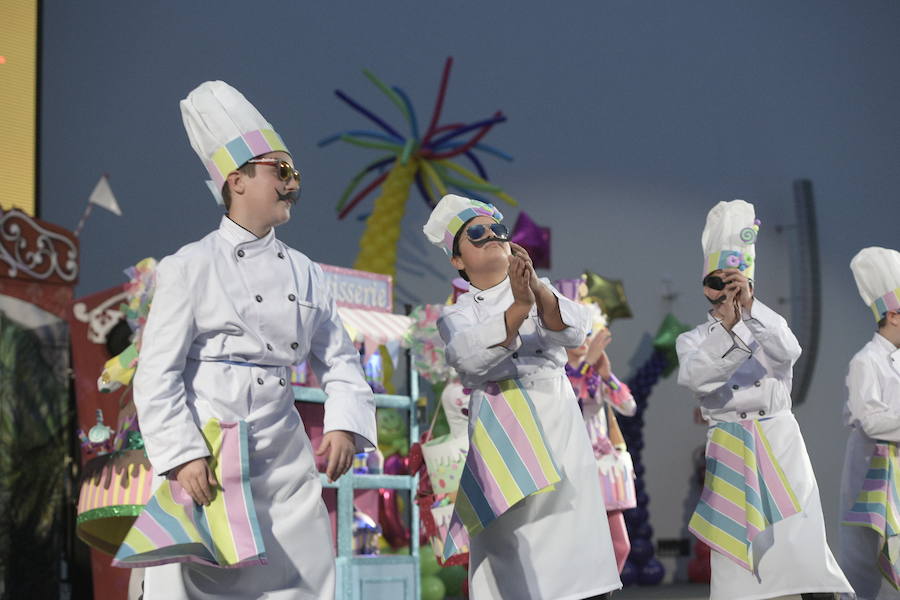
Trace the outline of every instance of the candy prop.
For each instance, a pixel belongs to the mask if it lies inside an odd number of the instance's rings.
[[[354,263],[356,269],[396,276],[397,243],[400,236],[402,220],[411,186],[416,185],[426,203],[431,207],[451,188],[471,198],[481,200],[485,194],[492,195],[513,205],[517,203],[499,187],[488,182],[485,169],[476,151],[512,160],[508,155],[481,142],[494,126],[505,121],[506,117],[499,111],[489,118],[468,124],[458,123],[438,125],[445,100],[452,59],[447,58],[435,107],[427,128],[421,131],[412,103],[404,91],[396,86],[389,87],[368,70],[362,72],[400,111],[409,130],[405,136],[380,117],[340,90],[335,91],[337,97],[377,126],[378,130],[348,130],[321,140],[318,146],[325,146],[337,141],[384,152],[381,156],[367,165],[352,178],[337,205],[340,220],[344,218],[364,199],[380,185],[380,190],[360,241],[360,251]],[[464,155],[475,169],[475,173],[451,160]],[[353,193],[366,178],[377,173],[359,192]]]

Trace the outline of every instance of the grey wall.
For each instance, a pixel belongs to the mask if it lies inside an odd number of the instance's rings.
[[[706,211],[718,200],[740,198],[754,202],[763,225],[758,246],[759,297],[776,308],[789,295],[786,244],[775,225],[791,223],[791,180],[812,178],[817,193],[824,276],[824,327],[819,362],[809,400],[797,412],[820,484],[832,542],[836,542],[837,498],[845,435],[840,419],[847,360],[872,334],[874,323],[857,296],[847,264],[857,249],[874,244],[897,247],[896,191],[900,185],[900,82],[896,68],[900,50],[900,4],[886,1],[765,1],[434,3],[71,2],[44,0],[43,49],[41,204],[44,219],[74,228],[97,176],[107,171],[125,214],[121,219],[97,210],[82,235],[81,295],[122,282],[121,270],[147,255],[161,256],[215,228],[219,213],[203,185],[204,173],[183,132],[177,102],[200,81],[221,77],[243,91],[275,125],[294,152],[304,174],[304,196],[293,221],[278,231],[284,240],[323,262],[350,266],[363,223],[335,220],[333,205],[346,180],[372,154],[351,147],[316,148],[315,141],[336,130],[367,125],[331,94],[338,86],[399,123],[393,108],[359,73],[364,66],[409,92],[423,119],[430,110],[444,56],[456,57],[445,120],[475,120],[501,107],[511,119],[490,134],[490,142],[515,154],[514,164],[487,159],[489,171],[539,223],[553,227],[553,278],[578,275],[584,267],[624,281],[636,318],[614,323],[613,360],[624,376],[645,335],[654,332],[668,307],[686,322],[701,321],[705,307],[698,290],[699,237]],[[685,520],[691,450],[702,441],[704,428],[691,424],[692,399],[670,380],[655,389],[647,417],[645,458],[653,524],[659,537],[680,537]],[[417,232],[428,212],[414,193],[405,220],[405,253],[422,252],[448,279],[453,272],[439,251],[423,246]],[[435,276],[402,273],[399,280],[412,296],[436,303],[446,298],[447,286]],[[660,296],[664,277],[680,295],[670,308]]]

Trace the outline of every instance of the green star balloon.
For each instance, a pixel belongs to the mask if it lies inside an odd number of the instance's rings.
[[[590,271],[586,270],[582,277],[586,283],[587,291],[584,300],[596,302],[606,315],[610,322],[618,318],[629,318],[633,316],[627,300],[621,280],[610,280]]]
[[[679,364],[676,349],[676,341],[679,335],[691,329],[691,327],[679,321],[674,315],[670,313],[664,319],[653,341],[654,348],[663,352],[666,355],[667,365],[663,372],[663,376],[667,376],[671,374]]]

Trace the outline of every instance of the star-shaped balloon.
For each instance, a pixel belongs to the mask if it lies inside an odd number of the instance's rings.
[[[519,213],[511,235],[511,241],[523,247],[528,253],[535,268],[550,269],[550,245],[551,231],[549,227],[542,227],[538,225],[523,211]]]
[[[621,280],[609,280],[586,269],[583,278],[588,288],[584,300],[596,302],[607,316],[610,322],[618,318],[629,318],[633,316],[627,300]]]
[[[663,372],[663,376],[667,376],[671,374],[679,364],[676,349],[676,341],[679,335],[691,329],[691,327],[679,321],[674,315],[670,313],[664,319],[653,341],[653,347],[658,350],[662,351],[665,355],[667,364]]]

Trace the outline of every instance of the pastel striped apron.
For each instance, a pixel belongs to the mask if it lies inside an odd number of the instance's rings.
[[[801,506],[774,455],[758,420],[743,420],[738,422],[723,422],[712,426],[706,452],[707,466],[704,487],[698,504],[689,524],[689,530],[700,540],[744,568],[756,574],[761,556],[755,556],[752,545],[754,538],[773,524],[801,512]]]
[[[460,480],[459,490],[444,547],[443,560],[447,562],[452,556],[468,551],[470,538],[476,535],[513,506],[530,495],[554,489],[554,484],[561,480],[560,472],[552,455],[532,401],[520,380],[511,379],[485,385],[483,401],[470,429],[470,447]]]
[[[112,564],[119,567],[146,567],[178,562],[190,562],[226,568],[266,564],[266,554],[254,506],[250,485],[247,426],[246,422],[224,423],[211,418],[201,430],[210,452],[209,462],[220,485],[209,506],[198,506],[176,480],[167,479],[159,487],[138,517],[119,548]]]
[[[882,574],[895,589],[900,590],[900,570],[897,565],[900,558],[900,492],[900,468],[897,444],[892,442],[877,441],[861,490],[854,504],[844,515],[843,525],[868,527],[877,532],[881,539],[882,545],[877,557],[877,563]]]

